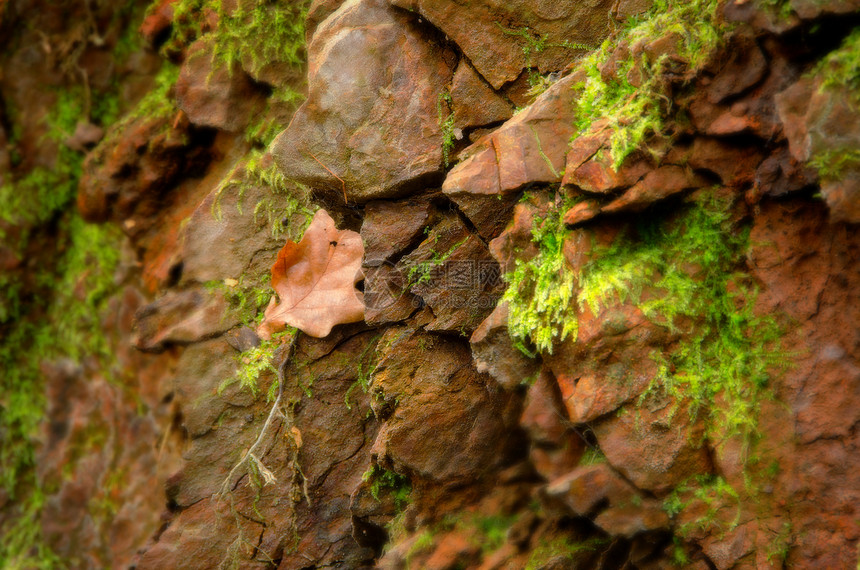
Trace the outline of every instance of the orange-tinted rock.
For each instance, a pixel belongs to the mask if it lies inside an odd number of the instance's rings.
[[[569,226],[576,225],[590,220],[600,213],[600,205],[595,201],[588,200],[578,203],[569,209],[564,215],[564,223]]]
[[[619,197],[602,208],[602,212],[640,211],[652,204],[688,189],[699,188],[707,185],[707,181],[690,170],[679,166],[667,165],[651,171]]]
[[[140,33],[148,44],[153,46],[157,43],[159,39],[163,39],[169,32],[170,28],[173,23],[174,5],[179,0],[159,0],[150,7],[139,29]]]
[[[613,160],[607,147],[601,145],[602,135],[589,135],[582,138],[583,142],[578,144],[579,138],[574,142],[568,157],[568,164],[562,184],[567,187],[575,187],[590,193],[605,194],[630,186],[638,181],[653,168],[647,161],[634,157],[625,161],[617,171],[613,165]],[[576,165],[580,158],[584,158],[580,164]]]
[[[324,189],[342,197],[345,191],[349,200],[359,202],[405,194],[438,183],[442,176],[442,135],[436,113],[437,96],[447,84],[451,74],[439,48],[430,44],[408,22],[408,16],[391,7],[383,0],[364,0],[345,4],[318,27],[309,46],[308,99],[297,111],[288,128],[278,136],[272,148],[278,165],[294,179],[316,189]]]
[[[615,536],[632,537],[641,533],[669,528],[669,520],[659,501],[645,497],[614,472],[607,463],[599,464],[579,467],[563,477],[551,482],[545,491],[548,497],[561,502],[577,515],[591,518],[595,524],[611,535]]]
[[[703,446],[703,423],[701,418],[696,421],[690,421],[688,407],[672,400],[649,397],[643,403],[626,405],[618,414],[612,415],[594,424],[593,428],[601,449],[609,462],[637,487],[661,495],[689,478],[710,472],[711,468],[708,452]]]
[[[191,123],[200,126],[216,128],[230,132],[241,132],[263,108],[263,94],[256,88],[249,77],[237,65],[230,69],[216,58],[213,42],[201,39],[190,46],[189,53],[180,70],[175,89],[178,107],[187,115]]]
[[[373,267],[388,261],[414,244],[421,236],[421,232],[436,219],[436,209],[429,200],[410,200],[399,202],[376,201],[368,203],[364,210],[364,216],[360,233],[365,247],[365,265]]]
[[[768,70],[768,64],[754,37],[749,34],[737,34],[731,41],[728,48],[729,58],[722,63],[720,70],[706,88],[707,96],[710,102],[714,104],[720,103],[731,97],[739,95],[752,87],[762,80]]]
[[[728,143],[718,138],[704,137],[699,137],[694,140],[687,158],[689,166],[697,170],[705,170],[718,176],[724,185],[736,187],[748,186],[753,180],[756,169],[762,161],[763,155],[758,147],[742,147]]]
[[[236,316],[229,314],[227,302],[221,292],[208,292],[198,289],[190,289],[183,291],[171,291],[143,308],[135,315],[135,331],[132,343],[139,349],[146,351],[160,351],[170,344],[187,344],[218,336],[238,323]]]
[[[507,302],[501,302],[493,311],[477,328],[470,339],[474,363],[478,371],[488,373],[502,386],[508,390],[514,390],[518,386],[528,382],[536,377],[539,367],[536,361],[524,355],[514,344],[510,337],[507,326],[508,312]]]
[[[550,372],[544,370],[533,381],[526,394],[523,411],[520,423],[529,435],[531,442],[530,456],[537,472],[550,482],[575,468],[586,449],[586,444],[582,437],[570,427],[558,387]]]
[[[574,131],[573,122],[573,99],[576,93],[572,88],[578,76],[569,76],[557,82],[535,100],[533,104],[464,152],[466,158],[449,173],[443,185],[443,191],[454,199],[461,194],[487,194],[510,193],[530,184],[560,181],[570,138]]]
[[[823,90],[819,80],[804,78],[777,96],[776,102],[793,157],[799,161],[805,161],[860,145],[860,110],[852,99],[854,95],[844,88]],[[821,184],[821,191],[830,208],[833,220],[860,223],[860,168],[850,163],[834,175],[825,171]]]
[[[435,319],[426,326],[426,330],[457,331],[464,335],[471,333],[494,308],[503,290],[499,266],[482,240],[473,234],[456,216],[448,215],[428,233],[427,237],[414,251],[403,257],[399,264],[405,269],[410,292],[419,297],[433,312]]]
[[[516,79],[525,68],[532,67],[545,73],[562,70],[577,52],[558,45],[567,42],[597,47],[610,31],[609,11],[615,0],[599,0],[590,4],[574,3],[555,3],[543,0],[536,3],[525,0],[481,0],[472,4],[466,9],[455,0],[389,0],[394,5],[418,12],[456,43],[482,76],[496,89]],[[542,37],[549,44],[542,50],[531,49],[528,56],[523,52],[529,41],[522,37],[523,33],[531,35],[531,41]]]
[[[477,481],[492,474],[515,449],[516,441],[504,435],[516,422],[519,415],[517,396],[500,391],[490,377],[473,370],[468,345],[444,336],[411,332],[407,329],[393,328],[386,332],[380,342],[385,348],[373,377],[371,390],[374,413],[384,421],[373,450],[378,457],[392,463],[397,471],[414,474],[413,483],[422,482],[444,485]]]
[[[513,111],[510,105],[489,86],[467,61],[462,60],[454,73],[451,90],[455,127],[463,129],[477,127],[507,120],[512,116]]]

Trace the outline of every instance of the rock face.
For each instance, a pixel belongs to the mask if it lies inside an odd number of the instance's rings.
[[[582,49],[574,46],[597,47],[610,30],[609,12],[614,2],[609,0],[581,3],[562,4],[547,2],[481,0],[465,10],[454,0],[391,0],[392,5],[419,12],[455,42],[479,72],[494,89],[499,89],[506,83],[516,80],[524,68],[537,68],[542,73],[561,70],[571,59],[571,50]]]
[[[0,566],[107,568],[600,568],[854,568],[858,562],[860,490],[860,200],[860,101],[857,96],[857,1],[653,3],[647,0],[544,1],[316,0],[304,4],[238,0],[219,7],[168,0],[121,10],[102,2],[0,2],[0,403]],[[365,250],[355,285],[363,294],[364,320],[335,326],[321,339],[290,328],[264,339],[256,333],[272,295],[272,266],[287,238],[297,243],[321,209]],[[318,255],[303,262],[325,269],[327,255]],[[143,42],[126,45],[137,27]]]
[[[309,45],[308,98],[293,118],[288,129],[279,136],[273,148],[277,163],[289,177],[299,182],[341,194],[349,201],[359,202],[413,192],[441,181],[442,134],[436,115],[436,102],[452,74],[442,46],[426,41],[423,33],[402,14],[389,7],[383,0],[362,0],[346,2],[317,28]]]

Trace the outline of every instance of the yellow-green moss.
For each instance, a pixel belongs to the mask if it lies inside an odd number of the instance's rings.
[[[669,34],[677,36],[677,54],[684,61],[688,71],[694,72],[706,63],[720,43],[727,30],[717,20],[718,1],[714,0],[694,0],[687,2],[675,2],[671,0],[656,0],[646,16],[629,20],[617,35],[606,40],[601,47],[583,59],[578,66],[585,74],[585,79],[574,87],[579,92],[575,102],[575,137],[588,133],[594,123],[604,120],[610,133],[609,142],[613,165],[617,170],[628,155],[642,148],[648,137],[664,133],[667,118],[673,110],[663,77],[668,60],[665,54],[651,60],[644,51],[637,61],[631,53],[618,60],[616,77],[606,81],[600,72],[613,56],[617,46],[626,45],[632,53],[640,46]],[[638,85],[632,84],[629,76],[633,71],[641,78]]]
[[[740,434],[748,441],[755,435],[756,417],[762,398],[769,397],[770,371],[786,365],[789,355],[780,348],[781,328],[772,316],[755,316],[753,308],[757,294],[755,283],[743,269],[748,243],[748,228],[735,226],[730,215],[731,201],[709,193],[681,210],[677,216],[651,214],[625,230],[609,247],[595,248],[579,273],[573,273],[563,256],[563,244],[568,233],[555,210],[542,222],[537,222],[532,233],[541,253],[530,262],[518,262],[515,270],[505,276],[509,286],[503,298],[509,303],[509,329],[516,342],[530,343],[540,351],[551,352],[553,344],[568,337],[576,339],[578,315],[587,310],[596,315],[604,308],[616,303],[632,303],[657,325],[682,334],[684,339],[673,349],[651,355],[660,368],[648,392],[659,391],[690,400],[693,414],[706,410],[710,427],[723,435]],[[724,405],[713,405],[719,398]]]

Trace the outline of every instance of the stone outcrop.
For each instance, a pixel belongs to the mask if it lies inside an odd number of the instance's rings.
[[[648,0],[543,1],[313,0],[302,23],[293,4],[240,0],[213,6],[166,0],[125,12],[102,2],[69,2],[68,13],[41,0],[0,5],[0,195],[11,205],[0,214],[0,361],[10,377],[0,383],[4,467],[0,479],[0,565],[159,568],[670,568],[852,568],[857,565],[860,434],[860,193],[860,107],[850,66],[860,51],[853,30],[860,7],[854,0],[705,1],[673,23]],[[319,208],[363,243],[364,321],[337,325],[322,339],[289,329],[264,340],[255,332],[272,296],[271,267],[286,239],[298,242]],[[224,45],[228,35],[263,22],[300,39],[280,51],[259,35]],[[142,40],[130,46],[120,39],[139,27]],[[645,119],[639,146],[626,148]]]

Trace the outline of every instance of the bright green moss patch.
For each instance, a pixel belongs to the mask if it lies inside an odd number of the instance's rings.
[[[857,28],[847,36],[838,49],[831,52],[820,61],[813,70],[814,74],[821,79],[821,86],[823,90],[844,88],[850,93],[855,103],[860,102],[860,28]]]
[[[582,541],[577,541],[562,537],[548,541],[544,541],[533,550],[526,564],[526,570],[535,570],[547,567],[548,563],[558,559],[568,562],[576,562],[584,552],[597,552],[610,543],[608,539],[595,538]]]
[[[732,222],[729,200],[711,193],[684,207],[677,215],[653,213],[626,228],[608,247],[595,247],[578,273],[572,272],[563,255],[564,241],[568,234],[557,212],[551,212],[543,223],[537,223],[532,233],[541,253],[533,260],[518,263],[515,270],[505,276],[509,286],[503,299],[509,302],[509,330],[515,341],[533,344],[539,351],[550,352],[554,343],[569,338],[576,339],[578,315],[586,310],[595,315],[615,303],[635,304],[654,324],[682,334],[682,342],[652,356],[660,366],[648,393],[661,392],[689,401],[692,414],[708,413],[709,427],[723,435],[741,434],[747,442],[755,434],[756,416],[762,398],[769,397],[770,371],[786,364],[788,354],[780,348],[781,328],[773,317],[755,315],[753,309],[757,293],[754,283],[743,267],[748,244],[748,230]]]
[[[241,63],[249,66],[253,74],[269,63],[285,64],[297,68],[305,63],[305,21],[310,1],[306,0],[295,2],[273,2],[266,0],[239,0],[232,11],[225,9],[223,1],[218,0],[180,0],[174,4],[174,16],[170,36],[163,46],[162,52],[167,55],[181,51],[204,34],[204,23],[217,18],[217,25],[211,32],[214,42],[215,62],[231,70],[235,64]]]
[[[689,2],[674,2],[670,0],[656,0],[649,14],[639,19],[632,19],[616,36],[605,41],[602,46],[580,62],[579,69],[584,71],[586,78],[574,87],[580,92],[575,104],[577,136],[585,135],[596,121],[603,121],[610,132],[609,144],[613,166],[618,169],[626,157],[642,147],[648,137],[665,133],[666,118],[672,110],[671,103],[663,77],[668,61],[667,54],[650,59],[644,50],[637,61],[631,53],[624,54],[618,61],[615,77],[606,82],[600,71],[614,56],[616,46],[625,45],[635,53],[639,47],[667,35],[677,38],[677,55],[685,62],[688,71],[695,71],[705,64],[719,44],[725,32],[717,20],[717,0],[693,0]]]
[[[371,495],[378,501],[383,493],[390,493],[394,499],[395,507],[399,510],[403,508],[408,503],[412,488],[408,477],[375,464],[363,474],[362,480],[369,483]]]
[[[567,267],[563,252],[564,242],[567,235],[563,222],[563,208],[558,208],[548,214],[543,222],[537,219],[532,230],[533,241],[539,246],[539,257],[527,262],[518,259],[514,270],[503,277],[508,285],[501,302],[507,302],[509,307],[508,327],[512,337],[522,348],[527,355],[531,352],[525,347],[525,343],[531,343],[541,352],[552,353],[553,345],[570,337],[576,338],[578,327],[574,297],[576,277]]]

